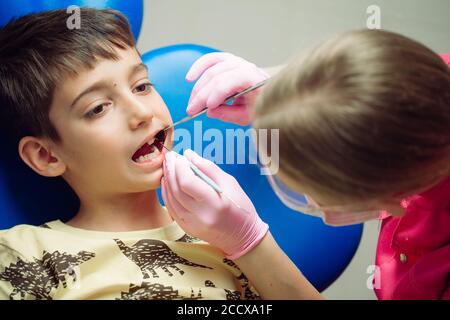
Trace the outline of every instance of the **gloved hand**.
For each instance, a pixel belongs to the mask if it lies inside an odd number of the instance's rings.
[[[195,114],[208,107],[207,116],[242,125],[250,125],[250,109],[257,95],[262,89],[258,89],[243,96],[237,99],[231,106],[223,104],[227,97],[228,97],[270,77],[266,72],[255,65],[241,58],[228,53],[214,52],[205,55],[199,58],[191,67],[186,76],[186,81],[194,81],[200,77],[193,89],[191,95],[186,112],[190,115]]]
[[[268,225],[261,220],[251,202],[234,177],[224,172],[212,162],[201,157],[191,150],[186,150],[183,157],[178,157],[172,152],[167,153],[164,165],[164,175],[161,181],[163,198],[166,206],[174,219],[188,234],[199,238],[222,250],[229,259],[237,259],[259,244],[268,231]],[[225,197],[218,193],[192,172],[187,158],[222,188],[227,195],[244,209],[239,208]]]

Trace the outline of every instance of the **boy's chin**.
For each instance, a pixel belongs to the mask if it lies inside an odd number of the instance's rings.
[[[163,170],[162,168],[158,170],[149,175],[149,177],[139,184],[141,185],[143,189],[142,191],[146,191],[155,190],[161,187],[161,179],[163,176]]]

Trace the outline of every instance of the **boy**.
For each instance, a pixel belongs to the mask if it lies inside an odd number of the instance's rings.
[[[67,14],[63,9],[28,15],[11,22],[0,30],[0,102],[2,126],[7,126],[18,145],[19,154],[23,161],[38,174],[49,177],[62,176],[80,198],[79,212],[68,222],[52,221],[40,226],[21,225],[0,232],[0,299],[259,299],[245,276],[231,260],[225,258],[220,250],[186,234],[173,220],[165,208],[160,205],[155,190],[160,184],[164,154],[163,143],[170,149],[172,133],[161,131],[173,121],[164,103],[148,79],[148,71],[135,47],[128,23],[120,13],[110,10],[81,9],[81,28],[71,30],[66,27]]]

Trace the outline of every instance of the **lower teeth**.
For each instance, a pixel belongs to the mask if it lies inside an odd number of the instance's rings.
[[[159,149],[155,147],[153,152],[144,156],[141,156],[135,161],[138,162],[138,163],[148,161],[153,159],[157,157],[160,153]]]

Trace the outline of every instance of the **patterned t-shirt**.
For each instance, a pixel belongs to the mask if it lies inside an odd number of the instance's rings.
[[[151,230],[123,232],[102,232],[85,230],[69,226],[58,219],[40,226],[19,225],[7,230],[0,231],[0,299],[166,299],[259,299],[258,295],[245,276],[234,262],[224,257],[221,251],[205,242],[188,235],[174,222],[167,226]]]

